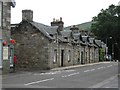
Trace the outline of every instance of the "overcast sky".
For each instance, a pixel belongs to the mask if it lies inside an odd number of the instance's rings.
[[[74,25],[86,22],[91,21],[93,16],[95,16],[99,13],[101,9],[105,9],[109,7],[108,6],[112,4],[117,5],[120,0],[15,0],[16,2],[16,7],[14,8],[12,8],[11,23],[17,23],[21,22],[22,18],[22,10],[26,9],[30,9],[33,10],[34,16],[33,20],[37,22],[42,23],[46,25],[50,25],[50,22],[53,21],[53,18],[60,19],[58,18],[62,17],[64,22],[64,26],[67,26]]]

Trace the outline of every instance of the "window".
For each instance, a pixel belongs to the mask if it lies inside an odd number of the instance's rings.
[[[54,53],[54,62],[53,60],[54,63],[57,62],[57,50],[55,48]]]
[[[2,24],[2,2],[0,0],[0,28]]]
[[[64,37],[64,39],[68,39],[68,37]]]
[[[68,62],[72,61],[71,60],[71,52],[72,51],[68,50]]]
[[[78,64],[80,61],[80,52],[78,50]]]

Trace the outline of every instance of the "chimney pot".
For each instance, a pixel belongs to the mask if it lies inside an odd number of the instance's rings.
[[[64,27],[64,22],[62,21],[62,18],[60,18],[60,20],[59,19],[56,19],[57,20],[53,19],[53,22],[51,22],[51,26],[58,26],[58,29],[61,31],[63,30],[63,27]],[[55,20],[55,21],[54,21]]]
[[[60,21],[62,21],[62,17],[60,17]]]
[[[55,18],[53,18],[53,22],[55,22]]]

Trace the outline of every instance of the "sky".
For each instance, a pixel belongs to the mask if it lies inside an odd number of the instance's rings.
[[[53,18],[58,19],[59,19],[61,16],[65,27],[67,26],[79,24],[87,22],[92,20],[92,17],[97,16],[98,12],[99,14],[101,9],[105,9],[109,7],[109,5],[114,4],[114,5],[118,5],[118,3],[120,0],[15,0],[16,2],[16,7],[11,9],[11,23],[13,24],[18,23],[22,21],[22,10],[27,9],[33,10],[33,21],[34,21],[45,24],[50,26],[50,22],[54,21],[53,20]]]

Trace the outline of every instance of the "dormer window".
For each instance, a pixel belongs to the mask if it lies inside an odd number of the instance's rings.
[[[50,34],[51,37],[53,37],[53,34]]]
[[[64,37],[64,39],[68,39],[68,37]]]
[[[79,37],[82,42],[82,36],[80,34],[80,37]]]
[[[82,42],[85,43],[85,41]]]
[[[90,42],[89,37],[87,37],[87,41]]]
[[[77,41],[76,38],[74,41],[78,42]]]

